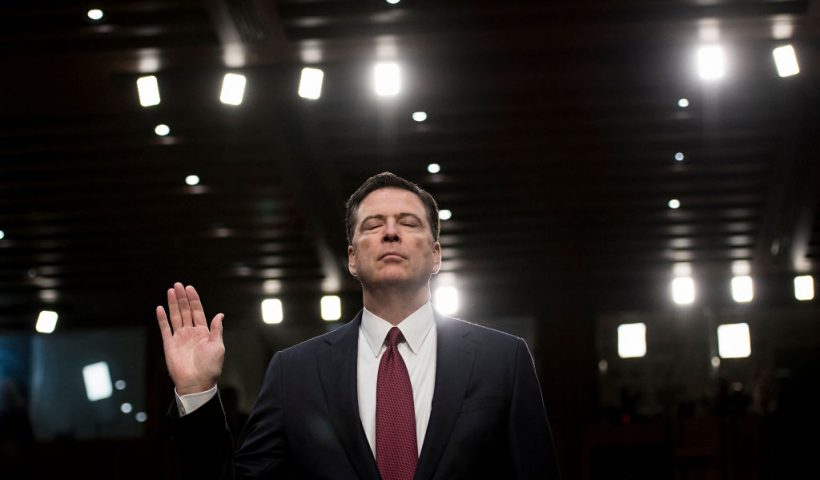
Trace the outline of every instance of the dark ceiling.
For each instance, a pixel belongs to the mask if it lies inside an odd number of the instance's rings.
[[[348,309],[356,309],[357,286],[346,272],[343,202],[371,174],[390,169],[429,190],[453,216],[442,224],[444,271],[455,274],[468,313],[483,309],[526,309],[529,304],[593,301],[602,309],[669,305],[668,284],[675,263],[689,262],[700,287],[698,302],[730,302],[727,288],[734,261],[749,260],[762,302],[789,303],[791,276],[798,271],[816,272],[820,246],[818,203],[820,2],[814,1],[415,1],[216,1],[161,0],[150,2],[21,2],[4,8],[0,23],[3,80],[0,149],[0,329],[31,330],[39,309],[59,310],[61,328],[146,322],[175,279],[199,286],[207,306],[257,322],[259,302],[267,293],[297,304],[316,305],[322,292],[342,292]],[[694,67],[695,48],[718,40],[727,52],[727,73],[720,81],[701,81]],[[396,60],[402,67],[402,93],[382,99],[371,93],[370,70],[376,60]],[[218,102],[222,74],[231,71],[248,76],[244,103],[231,107]],[[308,65],[325,70],[323,96],[314,102],[297,96],[300,69]],[[802,72],[780,79],[771,58],[773,47],[794,44]],[[137,100],[136,78],[155,73],[161,89],[162,104],[144,109]],[[105,17],[94,22],[85,15],[90,7],[102,8]],[[155,124],[170,125],[168,137],[154,135]],[[202,178],[196,187],[183,182],[190,173]],[[413,111],[426,111],[427,121],[413,122]],[[440,174],[427,173],[428,163],[439,163]],[[673,197],[681,202],[677,210],[666,206]]]

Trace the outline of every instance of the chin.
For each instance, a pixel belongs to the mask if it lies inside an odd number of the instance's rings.
[[[375,287],[397,287],[407,285],[411,285],[417,283],[404,272],[388,273],[384,272],[380,274],[366,277],[360,277],[360,281],[364,286]]]

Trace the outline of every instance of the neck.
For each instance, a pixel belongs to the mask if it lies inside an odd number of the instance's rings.
[[[429,284],[425,283],[422,287],[409,290],[405,288],[397,287],[363,288],[363,305],[371,312],[395,326],[430,300]]]

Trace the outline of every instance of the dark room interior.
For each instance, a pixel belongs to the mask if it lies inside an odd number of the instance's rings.
[[[154,311],[175,281],[197,287],[208,318],[224,312],[225,364],[219,386],[228,420],[238,430],[258,397],[268,363],[275,352],[345,325],[362,309],[362,286],[349,272],[344,201],[368,177],[387,170],[418,184],[438,201],[442,266],[431,282],[432,303],[439,312],[522,337],[532,352],[563,480],[773,480],[804,477],[813,467],[820,417],[820,310],[814,293],[820,255],[820,61],[820,3],[816,0],[534,0],[501,2],[485,0],[181,0],[80,2],[47,0],[5,4],[0,17],[0,60],[3,66],[0,141],[0,478],[180,479],[166,416],[175,399]]]

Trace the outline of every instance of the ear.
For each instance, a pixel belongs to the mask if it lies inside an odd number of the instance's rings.
[[[348,269],[351,275],[355,277],[357,276],[356,268],[355,263],[355,250],[352,245],[348,245],[347,254],[348,252]]]
[[[436,241],[433,245],[433,274],[437,274],[441,267],[441,247],[440,243]]]

